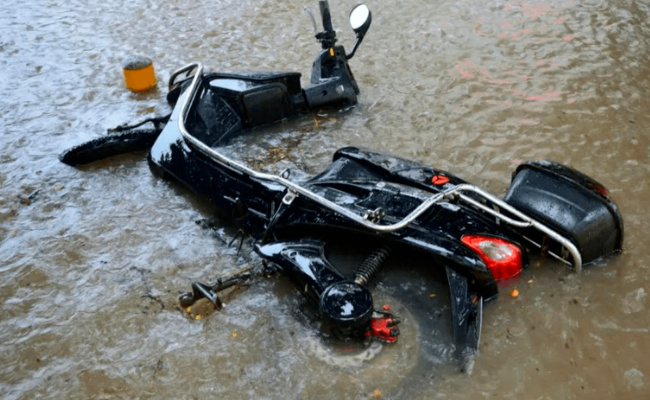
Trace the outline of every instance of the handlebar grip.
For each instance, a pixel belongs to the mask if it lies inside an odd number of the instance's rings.
[[[320,0],[319,3],[320,10],[322,18],[323,26],[325,32],[332,32],[334,31],[332,23],[331,15],[329,5],[327,0]]]

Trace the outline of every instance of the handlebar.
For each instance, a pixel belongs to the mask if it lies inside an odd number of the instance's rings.
[[[329,5],[327,0],[320,0],[319,3],[320,10],[322,18],[323,27],[325,32],[334,32],[331,16]]]
[[[323,49],[327,49],[334,46],[337,40],[336,33],[333,28],[332,20],[329,5],[327,0],[320,0],[319,5],[323,27],[323,31],[316,33],[316,37],[321,43]]]

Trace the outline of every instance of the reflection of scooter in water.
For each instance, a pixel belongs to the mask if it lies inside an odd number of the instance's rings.
[[[587,263],[621,250],[623,237],[622,217],[604,187],[594,180],[566,166],[547,161],[524,163],[517,168],[503,200],[449,173],[405,159],[352,147],[337,150],[329,167],[320,174],[302,182],[292,180],[289,169],[277,175],[257,171],[223,154],[218,146],[252,128],[326,106],[347,106],[355,104],[358,87],[347,65],[370,25],[370,12],[364,4],[355,8],[349,18],[358,38],[350,55],[337,45],[327,2],[319,1],[324,31],[315,35],[323,47],[313,66],[310,86],[301,89],[298,73],[250,74],[204,73],[200,64],[191,64],[171,76],[169,100],[175,105],[169,121],[159,120],[149,136],[155,140],[148,156],[153,169],[182,182],[197,193],[210,199],[218,208],[230,211],[243,230],[258,240],[255,249],[261,257],[292,278],[298,288],[313,305],[326,331],[334,337],[374,338],[393,343],[397,338],[399,320],[387,310],[376,310],[369,286],[391,253],[423,255],[430,268],[444,272],[450,291],[452,327],[456,348],[465,363],[478,348],[483,304],[498,295],[497,282],[517,277],[527,263],[528,250],[540,250],[579,270]],[[328,259],[328,246],[344,237],[373,244],[365,261],[350,272]],[[250,278],[250,271],[230,279],[220,280],[214,285],[193,284],[193,291],[180,297],[185,307],[204,297],[219,306],[219,291]],[[100,141],[72,149],[61,158],[73,164],[103,157]],[[151,145],[143,140],[136,145]]]

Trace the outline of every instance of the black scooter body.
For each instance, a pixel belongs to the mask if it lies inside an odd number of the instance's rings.
[[[220,153],[220,146],[252,129],[326,107],[346,108],[355,104],[359,90],[348,64],[370,23],[370,11],[356,24],[357,42],[349,55],[336,42],[326,1],[320,1],[324,30],[316,35],[324,47],[313,64],[310,86],[301,88],[299,73],[228,74],[203,72],[200,65],[191,65],[172,74],[168,99],[174,110],[166,123],[146,140],[155,140],[148,155],[153,170],[180,182],[232,215],[240,228],[256,239],[256,252],[293,279],[299,289],[312,304],[329,332],[342,337],[367,337],[369,332],[386,341],[396,340],[396,323],[390,315],[379,328],[369,283],[391,251],[425,257],[429,267],[445,271],[450,291],[453,336],[463,366],[478,349],[483,305],[499,293],[494,265],[502,255],[499,251],[522,253],[516,260],[519,272],[527,263],[529,250],[541,250],[580,270],[583,266],[622,249],[623,223],[617,207],[601,184],[568,167],[547,161],[522,164],[513,175],[510,189],[503,201],[445,171],[400,158],[350,146],[337,151],[329,168],[304,182],[291,182],[288,170],[274,176],[253,170]],[[376,245],[376,249],[352,275],[327,260],[328,239],[343,235]],[[218,304],[218,287],[195,283],[192,293],[180,298],[185,306],[204,296]],[[84,162],[88,158],[83,144],[64,155],[61,160],[74,164],[75,151],[81,148]],[[470,243],[478,237],[479,244]]]
[[[170,175],[199,194],[207,197],[221,209],[229,211],[245,231],[257,239],[256,249],[259,255],[279,266],[313,304],[323,320],[340,335],[359,336],[368,326],[371,306],[366,290],[353,283],[353,277],[344,275],[326,259],[326,243],[321,240],[329,232],[339,232],[406,252],[425,254],[431,268],[445,269],[450,287],[455,343],[463,362],[478,349],[483,303],[498,295],[498,285],[480,255],[463,243],[463,236],[474,234],[506,239],[524,251],[523,264],[527,260],[523,245],[527,234],[536,233],[536,229],[514,227],[454,196],[442,198],[409,224],[397,231],[379,232],[367,228],[339,213],[301,196],[285,201],[291,190],[276,183],[254,177],[227,163],[216,161],[185,140],[178,127],[179,110],[177,106],[168,124],[151,151],[150,158],[152,165]],[[301,187],[360,215],[373,210],[381,210],[376,217],[383,224],[391,224],[404,218],[430,197],[453,191],[468,183],[448,172],[396,157],[352,147],[337,150],[330,166],[322,173],[302,183]],[[567,167],[546,161],[523,164],[513,176],[513,183],[505,201],[545,223],[557,227],[582,249],[584,264],[621,250],[623,230],[622,220],[616,206],[604,193],[605,189],[594,181]],[[197,96],[196,113],[189,112],[184,124],[193,136],[207,135],[201,142],[212,142],[201,123],[195,121],[201,102],[210,96]],[[351,307],[350,318],[339,318],[328,310],[342,302]],[[590,236],[581,225],[582,215],[593,215],[588,225]],[[530,170],[538,171],[544,178],[528,176]],[[469,198],[484,201],[479,195],[469,194]],[[336,301],[332,300],[332,292],[340,293]],[[546,240],[543,233],[538,235],[541,244]],[[445,177],[434,182],[433,177]],[[605,236],[614,239],[602,241]]]

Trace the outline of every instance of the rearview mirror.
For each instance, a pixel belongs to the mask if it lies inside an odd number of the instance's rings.
[[[371,22],[371,13],[368,7],[364,4],[360,4],[355,7],[351,10],[349,17],[350,25],[356,34],[357,39],[351,52],[346,55],[347,59],[352,58],[363,39],[370,26]]]
[[[364,4],[359,4],[351,11],[349,17],[350,25],[357,35],[361,34],[362,35],[366,33],[370,25],[371,21],[371,13],[368,7]]]

